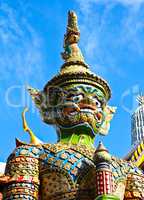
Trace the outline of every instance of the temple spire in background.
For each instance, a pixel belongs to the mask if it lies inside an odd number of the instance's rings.
[[[132,145],[138,144],[140,141],[144,140],[144,97],[143,95],[139,95],[137,98],[137,100],[139,104],[139,105],[135,112],[133,113],[132,118],[132,132],[131,130],[132,134],[131,132],[132,136]]]
[[[144,95],[139,95],[137,98],[137,100],[140,106],[144,105]]]

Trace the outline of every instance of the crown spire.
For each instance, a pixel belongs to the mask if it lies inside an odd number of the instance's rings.
[[[73,11],[69,11],[68,14],[68,20],[67,31],[65,35],[65,40],[66,38],[65,42],[70,44],[72,42],[76,42],[76,44],[79,40],[80,36],[80,32],[78,26],[78,21],[76,13]],[[68,37],[72,34],[75,35],[74,41],[69,40],[70,38]]]
[[[64,46],[64,52],[62,54],[62,58],[63,58],[65,62],[78,61],[84,62],[84,59],[80,49],[79,48],[77,44],[78,44],[80,37],[80,32],[78,26],[78,22],[76,13],[73,11],[69,11],[68,14],[68,22],[67,26],[66,33],[64,36],[64,43],[63,48]]]

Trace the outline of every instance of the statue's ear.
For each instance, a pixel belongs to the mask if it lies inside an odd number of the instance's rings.
[[[99,130],[99,134],[103,135],[107,135],[110,128],[110,121],[112,120],[113,116],[116,111],[117,108],[115,107],[107,106],[105,107],[103,112],[104,112],[105,119],[101,126]]]
[[[53,107],[52,106],[48,106],[47,103],[47,99],[45,94],[43,94],[45,93],[38,90],[28,86],[27,89],[34,102],[36,106],[39,110],[43,121],[48,124],[54,124],[55,122],[55,114],[53,110]]]
[[[43,98],[42,92],[29,86],[27,86],[27,89],[29,93],[32,98],[32,99],[37,107],[40,109],[40,107],[43,102],[42,103],[43,99],[42,96]]]

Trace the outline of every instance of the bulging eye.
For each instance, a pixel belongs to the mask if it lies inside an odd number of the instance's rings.
[[[81,94],[78,95],[74,96],[73,95],[72,99],[74,102],[78,102],[82,100],[83,99],[83,95]]]
[[[96,104],[97,108],[100,108],[101,107],[101,103],[97,100],[96,99]]]
[[[96,108],[100,108],[102,106],[100,100],[99,102],[97,98],[94,98],[96,106],[98,107]]]

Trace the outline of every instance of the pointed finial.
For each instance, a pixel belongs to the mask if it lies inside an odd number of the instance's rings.
[[[140,106],[144,105],[144,94],[143,96],[142,94],[138,96],[137,99],[138,102]]]
[[[26,121],[25,114],[28,110],[28,109],[26,106],[23,112],[22,111],[22,115],[23,127],[24,131],[29,133],[31,141],[30,140],[30,144],[38,145],[43,143],[42,142],[42,141],[39,140],[28,126]]]
[[[98,164],[102,162],[109,162],[111,158],[111,155],[110,155],[108,150],[106,148],[100,140],[98,147],[97,147],[95,152],[94,155],[94,160],[95,164]]]
[[[101,151],[102,152],[103,151],[108,152],[108,151],[104,145],[103,145],[102,141],[99,141],[98,148],[97,146],[96,153]]]
[[[75,12],[73,11],[69,11],[68,14],[68,23],[66,33],[64,36],[64,43],[63,48],[64,46],[64,52],[61,54],[63,59],[67,62],[74,61],[80,61],[84,62],[84,59],[82,54],[77,44],[80,38],[80,32],[78,26],[77,16]]]

